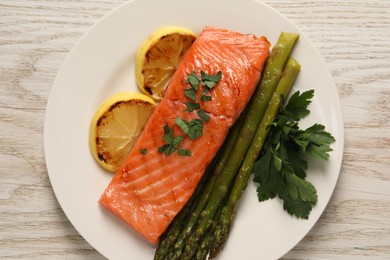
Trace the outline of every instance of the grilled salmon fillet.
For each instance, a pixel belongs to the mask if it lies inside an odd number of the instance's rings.
[[[164,97],[154,110],[123,166],[116,173],[99,200],[100,205],[123,220],[143,236],[151,243],[155,244],[172,220],[185,204],[192,194],[205,170],[223,143],[229,130],[241,113],[249,100],[260,78],[263,65],[268,56],[270,44],[265,37],[258,37],[213,27],[205,27],[195,41],[171,80]],[[203,126],[203,133],[200,137],[193,140],[187,137],[180,144],[178,148],[191,151],[191,156],[181,156],[177,152],[167,155],[158,149],[167,143],[163,138],[165,125],[174,130],[174,135],[186,136],[175,123],[177,116],[188,121],[200,118],[196,111],[186,112],[186,102],[192,101],[183,92],[191,86],[186,81],[189,74],[195,72],[200,76],[200,70],[212,76],[221,70],[222,78],[210,91],[211,100],[206,102],[199,101],[204,89],[201,85],[197,91],[197,101],[210,118]]]

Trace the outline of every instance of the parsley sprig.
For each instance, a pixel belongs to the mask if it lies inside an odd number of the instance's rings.
[[[256,163],[253,168],[254,174],[254,181],[261,185],[257,188],[257,192],[259,201],[267,200],[278,196],[283,202],[283,207],[288,213],[297,217],[307,219],[313,207],[317,203],[318,199],[316,188],[306,179],[306,172],[308,168],[307,156],[328,160],[329,154],[332,150],[330,146],[335,140],[331,134],[325,131],[325,127],[320,124],[315,124],[304,130],[299,128],[298,122],[309,114],[308,106],[314,94],[314,90],[310,90],[302,93],[298,91],[291,96],[286,106],[282,106],[280,113],[274,123],[270,125],[271,129],[263,148],[264,153]]]

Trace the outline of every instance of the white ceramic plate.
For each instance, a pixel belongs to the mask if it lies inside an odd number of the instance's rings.
[[[318,204],[313,210],[308,220],[299,220],[286,214],[278,200],[272,200],[262,203],[257,202],[254,183],[250,183],[242,201],[235,224],[227,244],[218,259],[239,259],[243,256],[247,259],[275,259],[281,257],[296,245],[309,231],[323,212],[334,190],[339,174],[343,152],[343,122],[336,88],[322,58],[306,37],[290,22],[276,11],[262,3],[254,0],[198,0],[194,1],[178,0],[137,0],[126,3],[107,15],[87,32],[74,47],[66,59],[55,80],[48,103],[45,122],[44,135],[46,163],[52,186],[60,205],[71,222],[81,235],[97,250],[109,259],[152,259],[155,249],[117,218],[99,207],[97,201],[109,182],[112,175],[102,170],[93,160],[88,147],[88,133],[90,120],[98,106],[109,96],[120,91],[131,90],[137,91],[134,75],[134,62],[136,49],[149,34],[159,27],[167,25],[177,25],[187,27],[198,33],[206,25],[222,27],[242,32],[266,36],[273,45],[282,30],[299,33],[301,37],[292,55],[303,65],[294,90],[315,89],[315,96],[310,107],[312,114],[303,122],[308,125],[316,122],[324,124],[327,130],[333,134],[337,141],[333,146],[333,151],[328,162],[311,162],[309,178],[317,188],[319,196]]]

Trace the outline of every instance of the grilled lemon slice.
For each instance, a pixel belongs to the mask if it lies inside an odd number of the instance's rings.
[[[123,164],[134,144],[137,138],[155,107],[155,103],[153,99],[146,95],[140,93],[126,92],[122,92],[112,96],[101,105],[95,113],[90,126],[89,144],[91,152],[96,161],[105,169],[114,173]]]
[[[150,96],[157,101],[161,99],[170,80],[184,56],[196,38],[195,33],[185,28],[174,26],[169,26],[165,27],[162,27],[154,32],[142,43],[137,52],[136,58],[135,69],[137,83],[142,92]]]

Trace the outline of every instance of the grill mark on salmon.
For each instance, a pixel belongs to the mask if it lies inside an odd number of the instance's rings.
[[[215,155],[225,139],[230,128],[243,110],[254,90],[260,78],[262,67],[269,53],[269,42],[263,37],[258,38],[252,35],[248,35],[212,27],[206,27],[195,41],[172,78],[164,97],[154,110],[123,166],[115,175],[99,200],[101,205],[127,223],[152,243],[156,243],[161,235],[175,216],[185,204],[193,192],[208,165]],[[193,141],[186,137],[180,145],[180,149],[190,149],[192,153],[191,157],[179,156],[176,152],[168,156],[158,152],[158,147],[163,146],[165,142],[162,137],[164,133],[163,127],[167,122],[169,127],[174,129],[175,135],[185,135],[178,126],[174,125],[175,118],[179,116],[183,119],[189,121],[199,117],[196,112],[185,112],[185,103],[190,101],[184,94],[184,90],[190,87],[186,82],[187,75],[194,71],[199,75],[201,69],[208,74],[214,74],[221,70],[223,78],[209,93],[213,100],[206,102],[199,102],[202,108],[210,117],[210,121],[204,123],[203,135]],[[203,90],[201,86],[196,94],[199,101]],[[147,154],[141,154],[140,149],[147,149]]]

